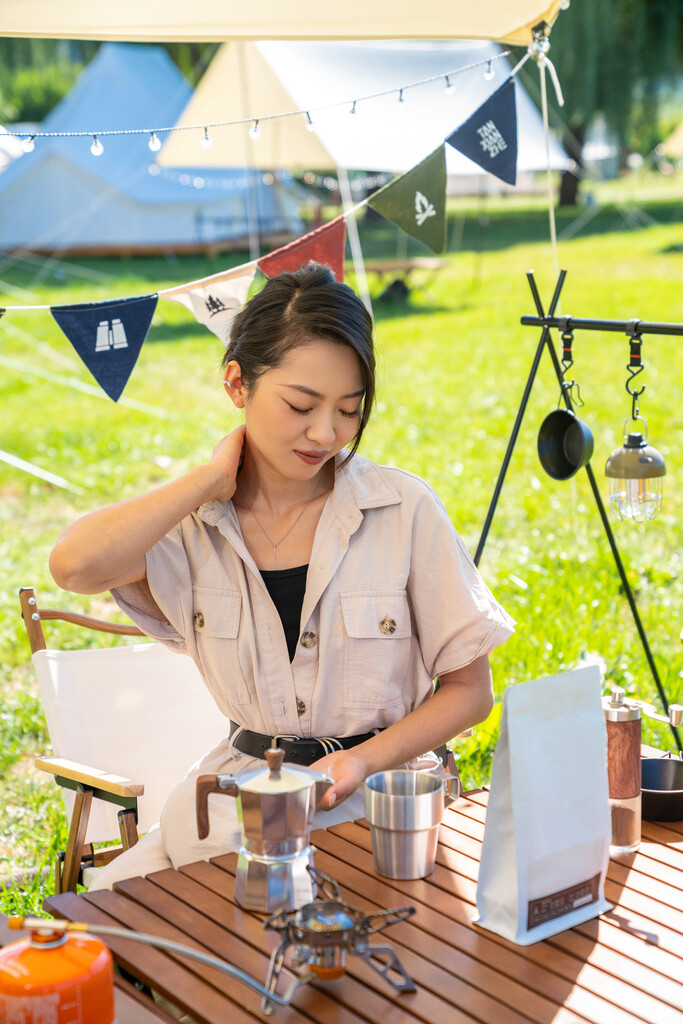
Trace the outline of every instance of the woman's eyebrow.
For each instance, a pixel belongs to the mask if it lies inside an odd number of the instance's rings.
[[[293,384],[283,385],[290,389],[294,390],[312,397],[321,399],[325,396],[304,385]],[[364,387],[354,392],[340,396],[342,400],[364,396]]]

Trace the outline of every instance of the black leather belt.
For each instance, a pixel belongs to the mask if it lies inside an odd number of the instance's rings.
[[[376,733],[370,732],[364,734],[334,739],[330,744],[327,737],[323,740],[315,738],[292,738],[284,736],[277,737],[277,745],[285,752],[284,761],[300,765],[309,766],[334,749],[349,749],[370,739]],[[235,738],[234,747],[246,754],[259,758],[265,758],[265,751],[273,746],[273,737],[244,729]],[[235,734],[240,727],[231,721],[230,735]]]

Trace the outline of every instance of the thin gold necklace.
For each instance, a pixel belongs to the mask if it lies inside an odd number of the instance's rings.
[[[281,545],[287,538],[298,523],[316,495],[322,478],[322,472],[316,483],[315,489],[299,514],[291,526],[280,540],[276,544],[272,539],[266,530],[255,512],[238,479],[237,484],[241,494],[245,501],[257,524],[272,547],[275,566],[275,570],[278,570],[277,553],[277,547]]]

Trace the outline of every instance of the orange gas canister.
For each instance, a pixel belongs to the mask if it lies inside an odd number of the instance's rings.
[[[0,1024],[115,1024],[112,956],[107,947],[97,939],[84,935],[35,931],[30,937],[13,943],[0,950]]]

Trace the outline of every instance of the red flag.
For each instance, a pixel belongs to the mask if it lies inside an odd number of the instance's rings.
[[[311,260],[329,266],[338,282],[342,282],[344,277],[345,221],[342,215],[332,221],[258,260],[257,265],[266,276],[272,277],[284,271],[296,271]]]

